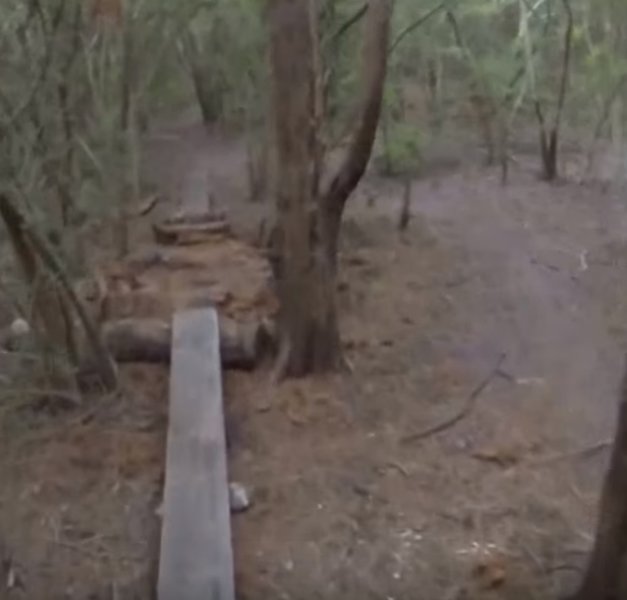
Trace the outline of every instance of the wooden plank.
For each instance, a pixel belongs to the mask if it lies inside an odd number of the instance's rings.
[[[210,175],[207,166],[207,162],[204,157],[200,160],[194,161],[185,171],[183,181],[181,197],[182,201],[182,209],[184,213],[189,215],[196,214],[203,214],[207,212],[209,204],[209,195],[211,190]]]
[[[161,549],[158,583],[158,600],[234,600],[234,584],[227,471],[217,313],[211,308],[175,313],[173,327],[173,348],[170,387],[170,403]]]

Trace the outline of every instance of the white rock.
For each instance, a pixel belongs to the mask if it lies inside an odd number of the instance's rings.
[[[31,330],[29,323],[25,320],[21,318],[16,318],[12,323],[10,327],[11,334],[16,337],[21,337],[27,335]]]
[[[250,507],[250,498],[247,490],[241,483],[233,482],[229,484],[229,499],[231,511],[235,513],[244,512]]]

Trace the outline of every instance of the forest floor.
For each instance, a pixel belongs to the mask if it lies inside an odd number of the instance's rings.
[[[627,331],[627,208],[621,188],[564,181],[550,186],[536,178],[534,157],[519,152],[507,186],[502,187],[496,172],[463,159],[478,153],[461,147],[446,169],[428,169],[413,185],[409,230],[397,231],[403,184],[369,174],[350,204],[343,228],[339,290],[343,343],[352,372],[274,385],[267,370],[224,373],[230,477],[251,489],[252,507],[233,518],[238,599],[312,599],[541,600],[557,598],[575,586],[591,545],[599,486],[607,459]],[[158,549],[160,496],[167,415],[167,369],[140,365],[124,368],[127,395],[57,414],[31,416],[37,425],[4,435],[18,419],[3,413],[0,467],[0,598],[122,600],[150,598]],[[208,137],[195,126],[181,125],[152,137],[146,160],[149,177],[174,203],[204,204],[210,189],[243,240],[255,239],[266,207],[246,201],[246,155],[241,143],[215,133]],[[219,282],[221,297],[257,299],[262,279],[249,276],[256,258],[229,239],[208,257],[206,278]],[[469,407],[461,420],[437,433],[421,435]]]

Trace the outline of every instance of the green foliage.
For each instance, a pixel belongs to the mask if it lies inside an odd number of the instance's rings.
[[[378,141],[374,160],[378,169],[387,176],[415,175],[419,174],[422,163],[423,153],[423,134],[419,128],[410,124],[402,122],[393,122],[386,127],[385,123]]]
[[[258,126],[267,111],[266,86],[262,84],[266,78],[265,47],[265,31],[259,3],[249,0],[217,0],[205,9],[199,11],[179,37],[179,48],[181,57],[195,86],[196,94],[206,122],[223,121],[235,126],[250,122]]]

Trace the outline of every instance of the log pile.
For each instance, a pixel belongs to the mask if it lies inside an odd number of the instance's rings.
[[[104,270],[96,269],[95,275],[76,284],[76,293],[99,330],[105,346],[117,362],[169,363],[171,354],[172,318],[175,310],[212,305],[219,310],[220,344],[222,361],[225,368],[249,370],[255,368],[273,346],[274,335],[272,302],[260,309],[254,293],[248,298],[247,291],[259,283],[259,265],[253,260],[234,261],[227,268],[242,268],[241,279],[254,283],[239,288],[239,296],[220,286],[221,272],[214,257],[224,252],[224,246],[214,243],[229,233],[229,224],[224,214],[212,210],[203,214],[179,214],[152,224],[157,244],[142,255],[141,260],[132,257],[124,262],[106,266]],[[0,330],[0,350],[12,352],[33,346],[36,337],[29,324],[18,318],[11,326]],[[91,371],[88,358],[82,358],[81,370]],[[79,356],[86,357],[89,353],[79,351]],[[232,310],[236,306],[244,306],[243,310]],[[186,249],[191,244],[205,245]],[[196,270],[198,275],[188,276]],[[250,310],[245,309],[250,301]]]

